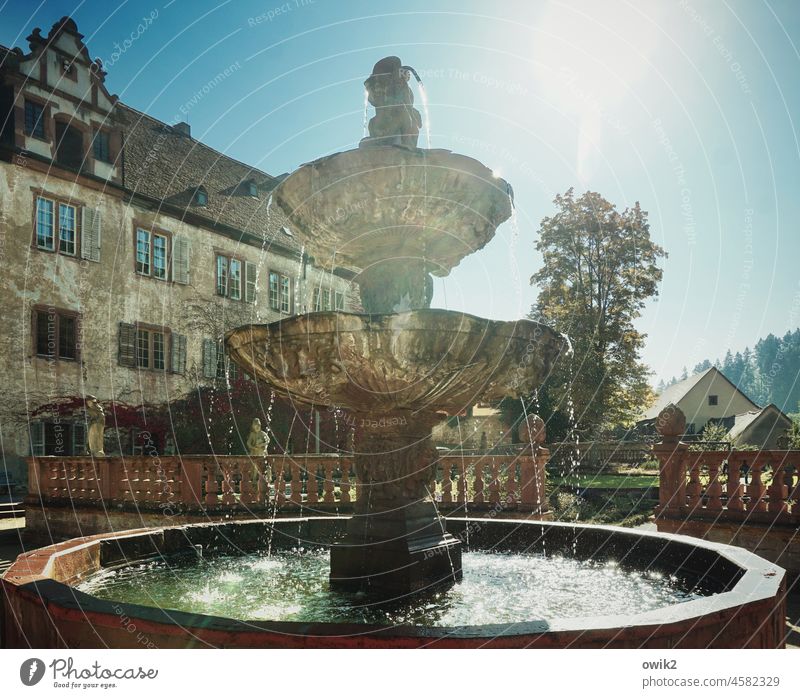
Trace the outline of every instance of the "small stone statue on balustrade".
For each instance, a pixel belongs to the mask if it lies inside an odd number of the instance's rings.
[[[523,445],[523,453],[538,450],[544,444],[546,437],[546,426],[543,419],[539,416],[535,414],[531,414],[520,424],[519,433],[520,439]]]
[[[89,454],[95,456],[104,456],[104,443],[105,413],[103,408],[95,396],[91,395],[87,395],[85,399],[85,405],[88,428],[87,440]]]
[[[260,418],[255,417],[252,422],[250,431],[246,443],[248,453],[254,460],[253,464],[254,470],[254,478],[256,481],[261,474],[263,468],[263,475],[268,484],[271,480],[271,470],[265,460],[269,439],[267,432],[262,430]]]

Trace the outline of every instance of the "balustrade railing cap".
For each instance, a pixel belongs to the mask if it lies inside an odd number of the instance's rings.
[[[661,411],[656,419],[655,425],[656,429],[660,436],[666,440],[674,440],[679,438],[685,433],[686,425],[686,418],[681,409],[674,404],[670,403]]]

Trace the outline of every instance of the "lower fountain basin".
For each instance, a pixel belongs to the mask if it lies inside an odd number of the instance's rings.
[[[457,413],[478,401],[528,395],[545,380],[558,356],[569,348],[568,338],[546,326],[532,321],[493,321],[454,311],[425,309],[395,314],[379,315],[327,312],[295,316],[267,325],[247,325],[228,332],[225,338],[232,360],[256,377],[260,377],[278,392],[302,403],[333,406],[378,417],[403,410]]]
[[[259,554],[265,550],[310,549],[305,559],[322,571],[310,579],[324,592],[327,546],[343,537],[345,518],[301,518],[152,529],[73,540],[21,556],[2,578],[4,597],[3,647],[341,647],[628,647],[633,648],[780,647],[784,644],[785,584],[784,570],[744,550],[687,537],[614,528],[514,520],[449,519],[446,527],[472,551],[465,554],[466,585],[473,584],[501,559],[508,564],[505,572],[494,570],[502,585],[484,592],[463,588],[473,606],[482,600],[489,605],[471,615],[463,608],[452,612],[447,600],[460,593],[459,585],[428,602],[430,608],[387,609],[355,618],[351,607],[365,605],[356,596],[335,597],[350,609],[310,609],[304,620],[293,620],[279,609],[245,612],[231,606],[227,616],[223,607],[206,606],[210,614],[197,613],[198,607],[177,610],[127,601],[101,599],[78,589],[80,583],[97,584],[105,577],[149,575],[157,557],[171,562],[195,553],[199,545],[210,565],[255,560],[266,566],[262,574],[269,575],[270,560],[286,560],[285,552],[272,559]],[[535,593],[536,559],[547,558],[546,564],[597,576],[597,585],[585,578],[587,593],[597,596],[576,613],[543,609],[539,599],[512,598],[513,609],[491,610],[505,604],[502,587],[529,579]],[[640,588],[643,575],[669,581],[645,587],[650,603],[634,608],[621,597],[600,598],[604,581],[614,583],[614,574]],[[556,587],[570,587],[569,577],[560,576]],[[295,574],[286,577],[298,584],[308,583]]]

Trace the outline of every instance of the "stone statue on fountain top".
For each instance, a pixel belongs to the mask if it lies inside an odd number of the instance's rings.
[[[395,145],[416,148],[422,121],[419,111],[413,107],[414,99],[413,93],[408,83],[411,77],[411,69],[403,65],[399,57],[391,56],[382,59],[376,63],[369,78],[364,82],[369,102],[375,109],[377,114],[368,122],[369,137],[362,140],[360,146],[383,145]]]

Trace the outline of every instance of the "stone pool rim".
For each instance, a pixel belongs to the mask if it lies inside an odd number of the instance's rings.
[[[745,646],[782,647],[786,577],[783,569],[744,549],[685,536],[607,526],[512,519],[450,518],[446,521],[453,532],[475,526],[472,538],[480,543],[481,533],[499,533],[501,542],[513,534],[587,536],[599,545],[651,545],[714,556],[725,569],[738,568],[732,588],[709,596],[636,614],[529,621],[513,623],[450,627],[278,621],[247,621],[100,599],[70,586],[105,568],[185,551],[197,540],[213,535],[226,539],[270,529],[272,520],[235,521],[140,529],[77,538],[20,555],[0,580],[4,590],[2,647],[45,647],[49,636],[59,639],[55,647],[147,646],[138,638],[150,638],[153,646],[262,647],[467,647],[707,647],[709,639],[701,631],[721,627],[712,637],[714,647],[739,647],[743,644],[725,644],[719,632],[740,629],[736,621],[759,622],[749,636],[744,628]],[[348,517],[293,517],[274,520],[275,530],[297,528],[280,533],[298,540],[310,537],[309,531],[330,532],[343,527]],[[29,618],[37,610],[47,616],[44,628]],[[134,624],[139,634],[126,630]]]

